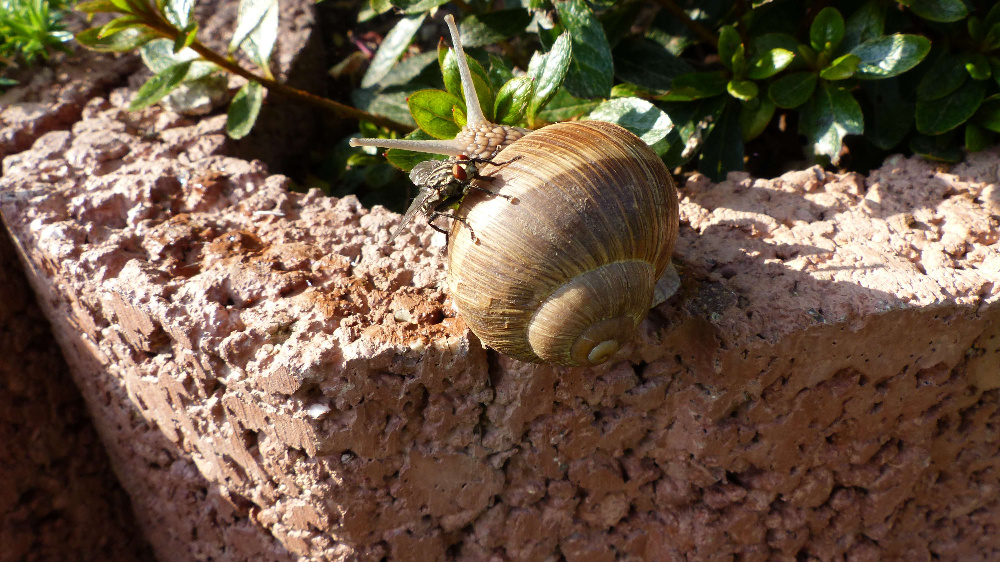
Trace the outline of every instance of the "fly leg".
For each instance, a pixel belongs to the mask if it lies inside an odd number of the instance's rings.
[[[431,218],[429,222],[431,227],[440,232],[444,233],[446,237],[450,234],[445,230],[439,227],[432,222],[438,217],[446,217],[460,222],[468,228],[472,241],[478,245],[479,241],[473,229],[466,219],[453,213],[444,213],[436,211],[430,211]]]

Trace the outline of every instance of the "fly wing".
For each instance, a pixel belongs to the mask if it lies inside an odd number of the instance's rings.
[[[428,187],[440,182],[440,176],[445,172],[450,172],[452,165],[446,161],[436,160],[428,160],[419,163],[413,167],[409,175],[410,181],[419,187]]]
[[[399,224],[387,243],[391,244],[401,231],[416,215],[420,213],[428,198],[437,193],[433,190],[429,189],[421,189],[404,214]]]

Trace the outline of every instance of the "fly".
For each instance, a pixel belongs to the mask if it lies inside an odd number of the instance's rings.
[[[447,217],[462,222],[467,227],[474,242],[479,242],[474,231],[465,219],[453,213],[446,213],[441,210],[458,205],[470,188],[475,189],[510,200],[511,196],[493,192],[474,184],[474,180],[493,181],[492,177],[479,175],[478,164],[491,163],[495,153],[486,158],[472,158],[462,155],[444,160],[430,160],[419,163],[410,171],[409,178],[420,190],[404,214],[399,224],[389,240],[390,244],[405,226],[417,215],[427,216],[431,227],[447,235],[447,231],[435,225],[433,221],[438,217]],[[495,164],[499,166],[505,165],[517,159]]]

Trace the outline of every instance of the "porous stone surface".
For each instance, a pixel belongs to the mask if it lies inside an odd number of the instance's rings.
[[[128,497],[118,483],[62,356],[19,266],[16,251],[5,229],[0,231],[0,546],[0,562],[113,560],[123,562],[153,560],[150,549],[134,531],[134,521]]]
[[[675,257],[683,282],[679,293],[651,312],[633,343],[602,367],[567,369],[525,364],[483,349],[454,313],[443,287],[443,239],[419,220],[388,245],[398,215],[343,199],[288,192],[289,181],[257,164],[222,156],[219,118],[192,124],[155,110],[125,115],[126,94],[91,102],[71,130],[50,132],[3,164],[4,217],[26,252],[28,270],[89,402],[107,417],[100,429],[160,559],[230,559],[338,560],[538,559],[594,560],[713,559],[990,560],[1000,556],[1000,454],[1000,199],[997,151],[972,155],[968,162],[944,170],[918,159],[892,159],[867,178],[812,169],[762,181],[736,173],[719,185],[696,176],[680,187],[682,229]],[[158,135],[141,137],[130,133],[129,119],[158,127]]]

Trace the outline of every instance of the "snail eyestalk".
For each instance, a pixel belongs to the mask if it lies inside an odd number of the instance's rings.
[[[466,102],[467,123],[453,140],[442,140],[380,139],[374,138],[352,138],[349,143],[352,147],[369,146],[410,150],[417,152],[456,156],[465,155],[471,158],[489,158],[530,131],[526,129],[490,123],[486,118],[480,106],[474,84],[461,41],[460,34],[452,16],[448,15],[444,18],[449,27],[459,68],[462,86]]]
[[[480,105],[466,57],[459,32],[452,15],[448,14],[444,19],[449,28],[458,65],[467,109],[467,128],[476,129],[487,122]]]

